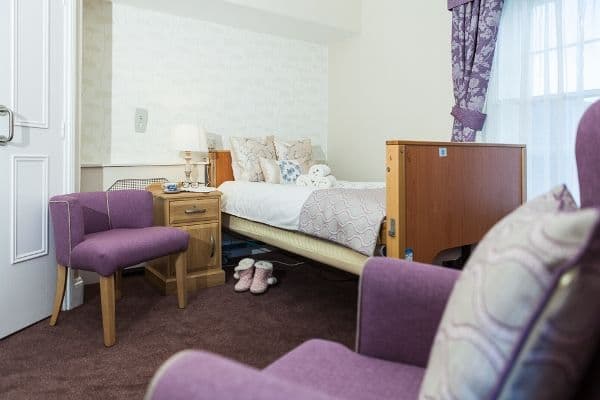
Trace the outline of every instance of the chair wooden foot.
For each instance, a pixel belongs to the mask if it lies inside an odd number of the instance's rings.
[[[115,298],[116,300],[120,300],[122,296],[122,270],[118,270],[115,274]]]
[[[50,321],[50,326],[55,326],[57,322],[62,306],[65,290],[66,285],[68,268],[59,264],[57,267],[57,275],[55,297],[53,307],[52,315]]]
[[[183,252],[176,255],[175,263],[176,281],[177,291],[178,305],[180,309],[186,308],[187,304],[186,275],[187,277],[187,253]]]
[[[108,277],[100,276],[100,291],[101,303],[102,319],[104,343],[105,347],[112,347],[116,342],[115,304],[115,276],[114,274]]]

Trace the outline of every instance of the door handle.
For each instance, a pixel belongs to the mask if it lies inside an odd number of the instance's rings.
[[[0,116],[8,115],[9,122],[8,125],[8,137],[0,134],[0,146],[4,146],[12,140],[14,136],[14,114],[12,110],[5,106],[0,105]]]
[[[215,250],[216,244],[213,234],[211,232],[210,242],[211,246],[211,250],[210,257],[208,258],[213,258],[215,254]]]

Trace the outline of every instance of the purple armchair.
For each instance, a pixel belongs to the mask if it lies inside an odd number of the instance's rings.
[[[257,370],[206,352],[185,351],[175,355],[162,366],[155,375],[147,391],[146,400],[221,399],[393,399],[417,399],[434,337],[450,294],[460,272],[428,265],[383,258],[372,258],[366,264],[360,283],[356,352],[338,344],[321,340],[308,341],[284,356],[263,370]],[[600,102],[590,108],[582,120],[578,134],[577,155],[583,207],[600,206]],[[578,399],[600,399],[600,349],[589,349],[597,354],[579,388]]]
[[[50,325],[54,326],[57,322],[63,300],[68,268],[72,268],[97,272],[100,276],[100,287],[104,342],[108,348],[116,343],[115,310],[115,298],[120,297],[120,269],[164,256],[175,255],[175,259],[179,308],[185,308],[186,304],[185,281],[186,269],[186,259],[183,253],[187,248],[190,234],[175,228],[153,227],[153,199],[150,192],[135,190],[124,190],[111,192],[78,193],[53,197],[49,203],[54,231],[56,254],[58,265],[56,292]]]
[[[150,400],[217,399],[378,399],[383,398],[416,399],[424,373],[430,349],[448,297],[459,274],[457,271],[428,265],[383,258],[373,258],[368,261],[361,277],[356,352],[336,343],[320,340],[308,341],[260,371],[206,352],[187,351],[175,355],[160,368],[149,387],[146,399]]]

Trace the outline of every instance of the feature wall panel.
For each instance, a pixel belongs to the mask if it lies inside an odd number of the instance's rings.
[[[48,156],[37,156],[21,155],[12,157],[11,202],[11,260],[13,264],[42,256],[48,254]]]

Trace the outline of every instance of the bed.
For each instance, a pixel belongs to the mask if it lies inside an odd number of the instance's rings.
[[[386,145],[386,216],[379,230],[378,246],[386,246],[388,256],[403,258],[407,249],[411,249],[415,261],[430,263],[444,250],[477,243],[491,226],[523,202],[525,198],[525,147],[520,145],[465,144],[432,142],[389,141]],[[305,234],[294,229],[297,223],[291,216],[253,215],[240,211],[240,207],[228,207],[228,193],[236,192],[241,187],[248,193],[274,189],[266,184],[234,182],[230,152],[226,150],[210,152],[209,181],[224,193],[222,220],[224,228],[241,235],[357,275],[361,274],[367,255],[331,241]],[[286,201],[294,201],[297,208],[307,196],[305,189],[277,184],[280,190],[269,195],[276,196],[286,190],[292,193]],[[264,203],[265,197],[255,196],[243,208],[250,209],[253,200],[258,208],[270,208]],[[271,203],[271,207],[277,207],[277,203]]]

